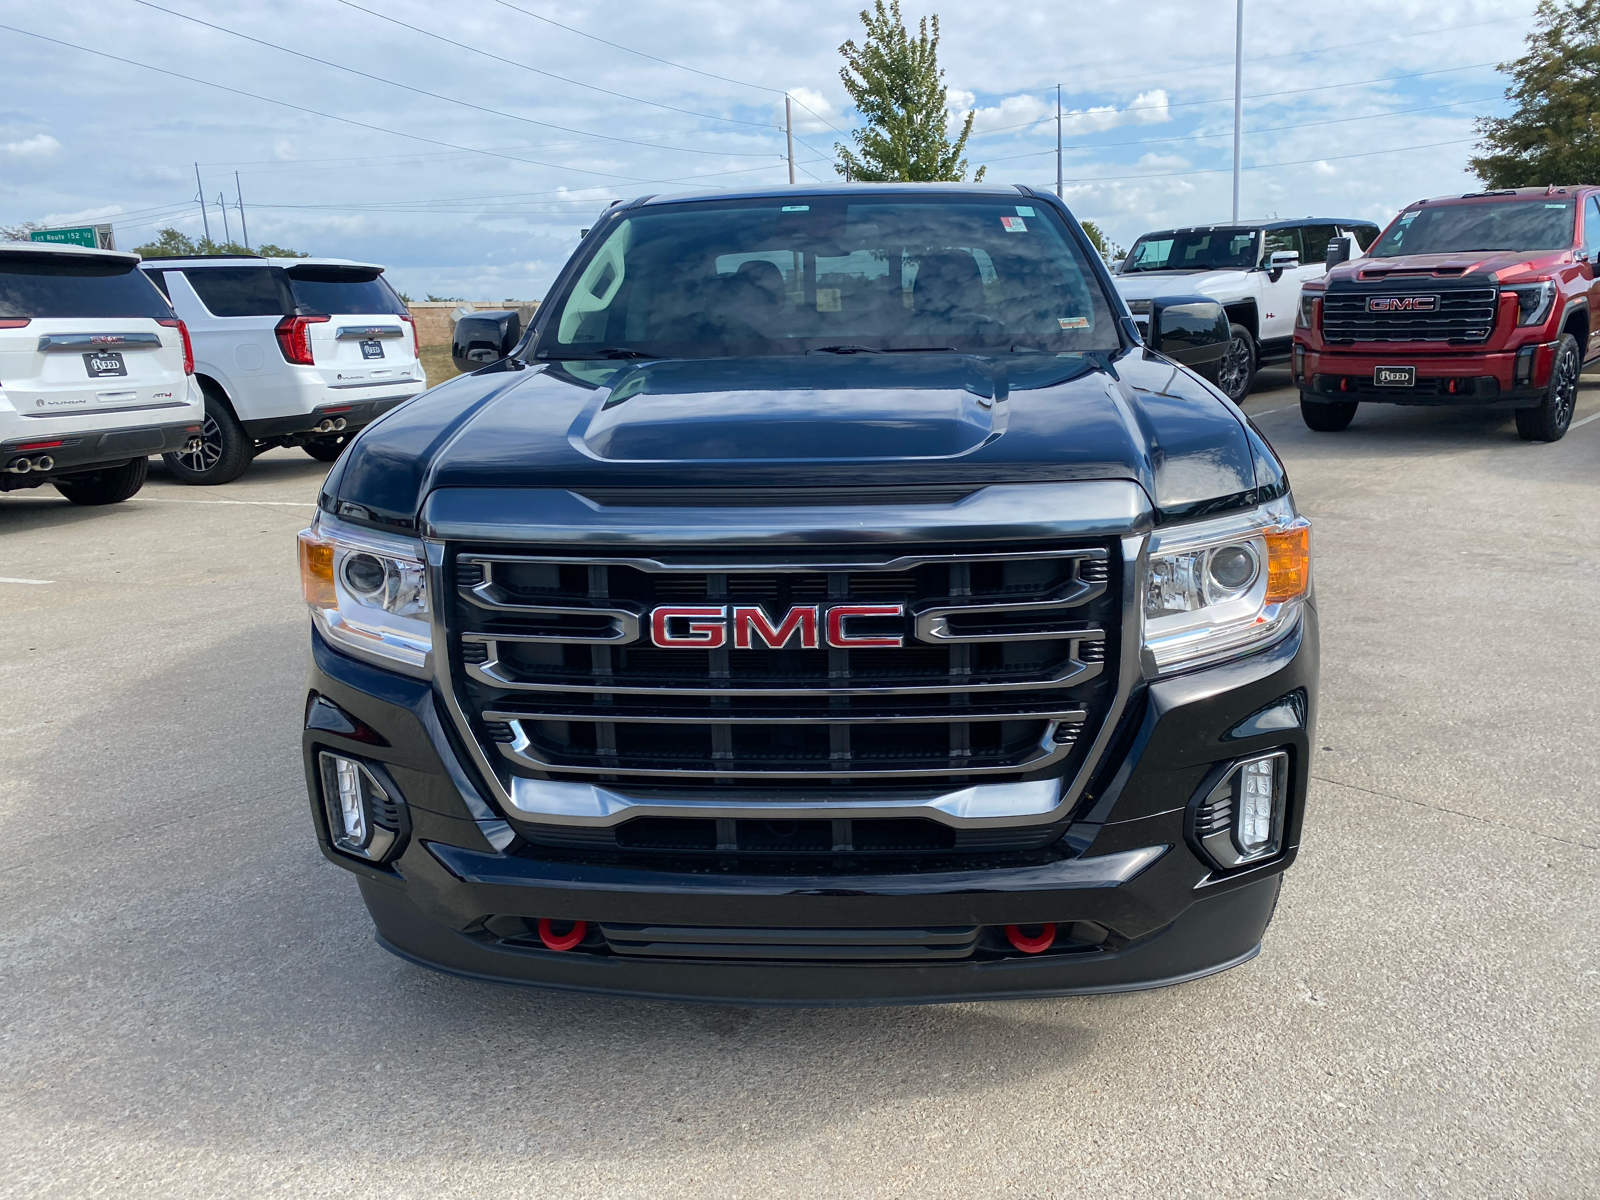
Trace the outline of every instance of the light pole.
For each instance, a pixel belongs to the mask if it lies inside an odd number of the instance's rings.
[[[789,185],[794,185],[796,181],[792,129],[792,102],[790,97],[787,93],[785,99],[786,123],[786,135]]]
[[[1057,145],[1056,149],[1057,171],[1056,191],[1059,199],[1064,198],[1063,187],[1062,136],[1062,86],[1057,84],[1057,113],[1056,117],[1057,129]]]
[[[1233,143],[1232,199],[1232,219],[1236,223],[1239,219],[1242,98],[1242,59],[1244,0],[1237,0],[1236,15],[1236,52],[1235,75]]]

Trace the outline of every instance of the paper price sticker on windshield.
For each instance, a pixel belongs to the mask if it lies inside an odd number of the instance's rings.
[[[1081,316],[1058,318],[1058,325],[1062,330],[1079,329],[1086,329],[1090,327],[1090,322],[1089,318]]]
[[[1026,222],[1022,217],[1012,216],[1000,217],[1002,226],[1006,231],[1015,233],[1026,232]]]

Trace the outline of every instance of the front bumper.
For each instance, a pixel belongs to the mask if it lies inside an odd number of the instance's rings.
[[[168,424],[13,439],[0,444],[0,490],[30,487],[61,477],[124,463],[136,458],[182,450],[202,430],[199,421],[191,420]],[[42,454],[53,459],[53,466],[47,471],[31,470],[23,475],[6,469],[23,457],[36,461]]]
[[[1415,347],[1397,344],[1394,348],[1354,350],[1315,348],[1297,337],[1292,363],[1293,380],[1304,392],[1330,400],[1432,406],[1446,405],[1524,407],[1540,403],[1548,387],[1556,342],[1526,345],[1508,350],[1464,350],[1442,353],[1435,346],[1419,351]],[[1414,367],[1417,382],[1411,387],[1386,387],[1375,383],[1378,367]]]
[[[1046,850],[911,861],[828,863],[815,867],[738,857],[669,858],[556,849],[528,843],[488,800],[432,686],[349,659],[314,635],[310,687],[363,725],[343,734],[320,718],[302,740],[314,821],[325,856],[356,874],[383,946],[423,965],[471,977],[565,989],[687,1000],[777,1004],[879,1004],[1129,990],[1176,983],[1237,965],[1257,953],[1284,871],[1297,856],[1314,724],[1318,649],[1315,611],[1308,606],[1300,627],[1282,643],[1249,658],[1141,687],[1082,801]],[[890,931],[975,928],[979,949],[964,959],[933,961],[809,961],[621,953],[595,936],[571,951],[548,950],[514,927],[539,920],[696,931]],[[1212,869],[1186,837],[1185,810],[1226,762],[1281,747],[1291,756],[1284,851],[1271,861],[1226,874]],[[325,749],[371,762],[408,805],[410,840],[387,867],[361,862],[332,849],[324,820],[316,755]],[[1048,923],[1064,930],[1058,945],[1035,955],[1009,949],[999,931]],[[1293,694],[1302,697],[1299,727],[1239,733],[1241,723]]]

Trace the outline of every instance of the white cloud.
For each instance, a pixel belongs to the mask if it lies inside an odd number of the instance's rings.
[[[1143,172],[1175,171],[1183,170],[1191,165],[1190,160],[1178,155],[1161,155],[1153,153],[1147,153],[1139,158],[1136,165]]]
[[[48,213],[42,219],[45,224],[51,226],[62,226],[77,223],[99,221],[120,215],[125,210],[123,205],[110,205],[61,213]]]
[[[1319,160],[1312,164],[1312,169],[1318,176],[1329,177],[1336,176],[1339,172],[1337,167],[1325,160]]]
[[[973,130],[976,135],[992,131],[1017,128],[1019,134],[1026,131],[1018,127],[1033,123],[1045,117],[1054,115],[1054,106],[1035,95],[1008,96],[997,106],[976,109]]]
[[[827,97],[812,89],[800,87],[790,89],[789,94],[795,102],[793,106],[794,129],[796,133],[807,134],[846,128],[847,124]],[[775,106],[775,121],[781,127],[785,119],[784,104],[780,99]]]
[[[1070,136],[1102,131],[1130,124],[1162,123],[1171,119],[1167,91],[1158,89],[1137,95],[1128,106],[1120,109],[1113,105],[1063,110],[1063,131]],[[1021,138],[1040,122],[1053,120],[1056,110],[1054,99],[1035,94],[1023,94],[1004,98],[999,105],[976,109],[973,132],[977,134],[1012,131]],[[952,89],[947,104],[956,111],[955,97],[965,97],[969,107],[973,101],[972,93],[959,93]]]
[[[33,137],[18,141],[0,144],[0,152],[16,158],[27,159],[43,159],[53,155],[62,148],[62,143],[49,134],[38,134]]]

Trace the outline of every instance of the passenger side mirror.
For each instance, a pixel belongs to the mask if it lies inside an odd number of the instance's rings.
[[[506,310],[479,312],[461,317],[456,323],[452,346],[452,359],[457,369],[463,373],[470,373],[502,360],[509,356],[521,337],[521,321],[518,312]]]
[[[1353,258],[1354,254],[1353,246],[1354,238],[1347,234],[1335,237],[1328,242],[1325,262],[1329,270]]]
[[[1287,250],[1273,251],[1269,260],[1270,277],[1274,283],[1279,279],[1285,270],[1296,268],[1300,265],[1299,251]]]
[[[1151,300],[1148,345],[1165,356],[1186,366],[1194,367],[1217,361],[1226,353],[1231,337],[1230,323],[1222,303],[1208,297],[1195,295],[1162,297]]]

